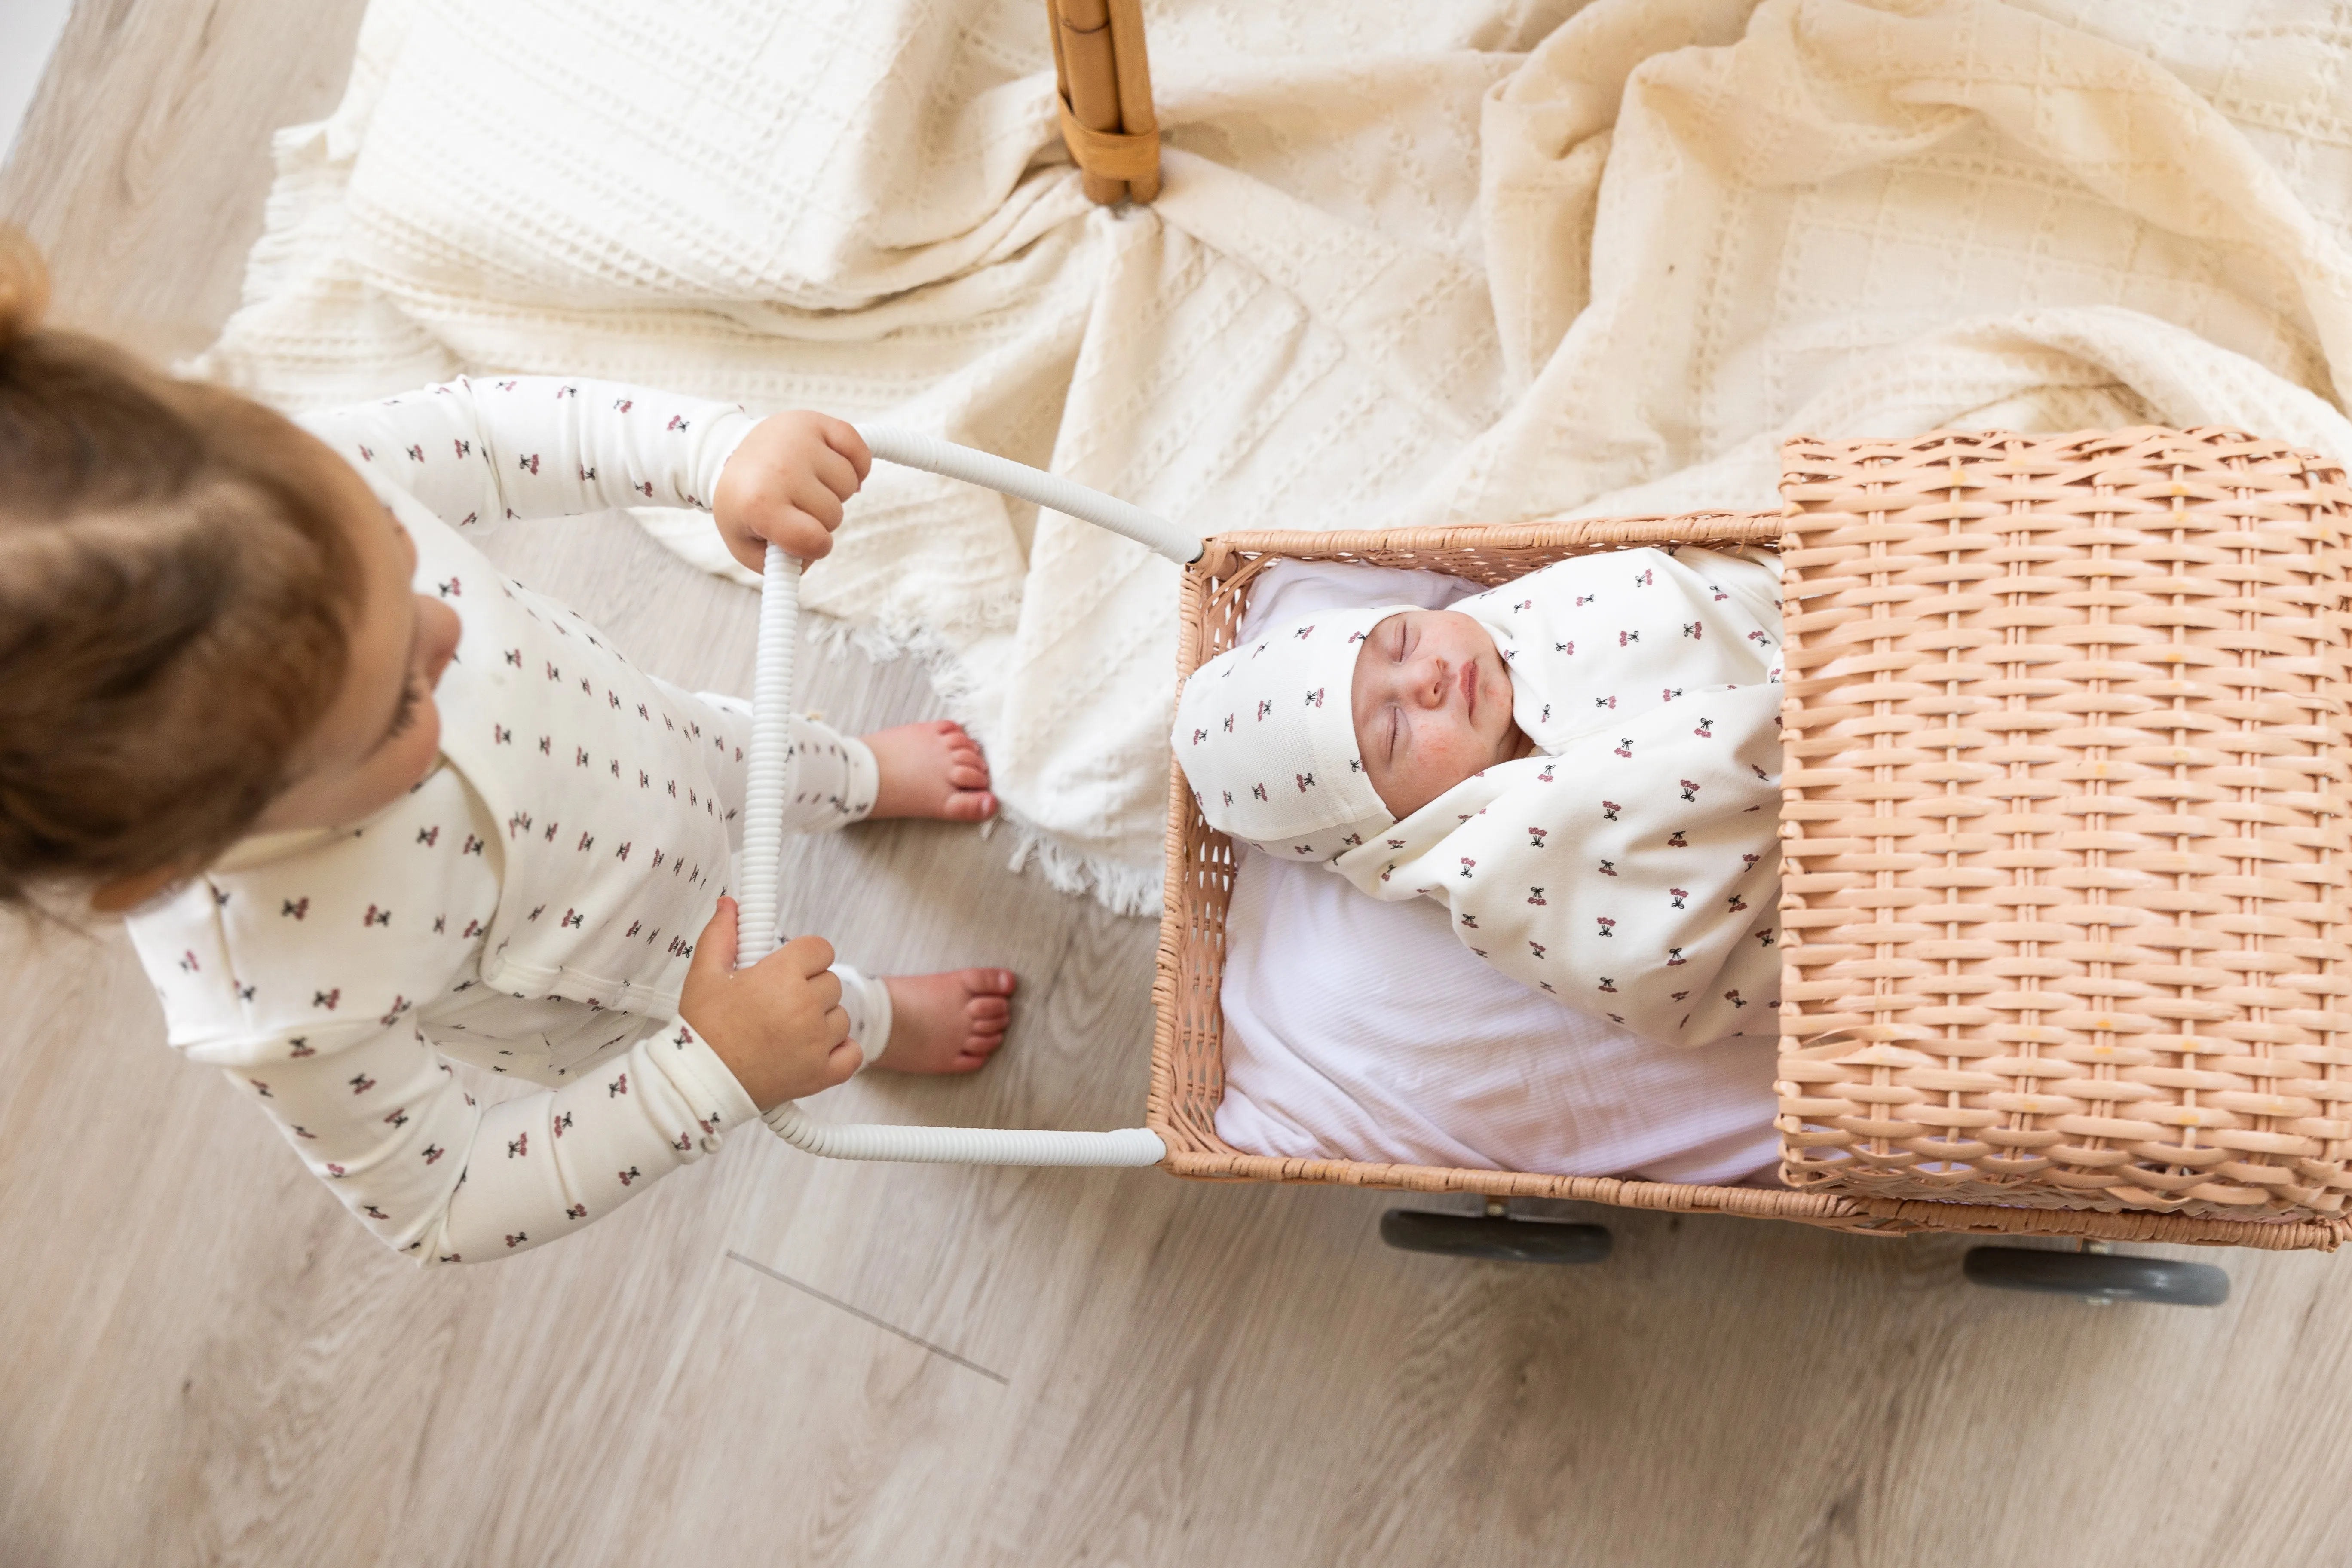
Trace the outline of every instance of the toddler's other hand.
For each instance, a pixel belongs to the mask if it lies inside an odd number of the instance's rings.
[[[755,574],[763,569],[765,544],[772,542],[806,562],[820,559],[830,552],[832,531],[842,522],[845,501],[857,492],[872,464],[869,450],[856,428],[847,422],[811,411],[798,410],[775,415],[759,423],[728,459],[713,498],[713,519],[730,554]]]
[[[841,982],[828,971],[835,954],[828,942],[813,935],[794,939],[749,969],[737,971],[738,909],[734,900],[722,898],[698,942],[682,991],[679,1015],[707,1041],[763,1113],[783,1100],[802,1098],[847,1080],[862,1063],[861,1050],[847,1040],[848,1015],[840,1005]]]

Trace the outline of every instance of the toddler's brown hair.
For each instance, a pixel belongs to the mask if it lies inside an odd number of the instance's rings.
[[[359,592],[359,563],[322,467],[334,458],[280,416],[226,390],[168,376],[91,337],[41,326],[50,286],[40,255],[22,233],[0,225],[0,905],[19,906],[172,869],[197,870],[240,837],[289,780],[298,749],[341,689]]]

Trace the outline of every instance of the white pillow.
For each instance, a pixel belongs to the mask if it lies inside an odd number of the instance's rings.
[[[1692,1050],[1643,1043],[1598,1017],[1574,1011],[1488,968],[1454,937],[1443,909],[1426,900],[1390,905],[1364,897],[1329,871],[1244,851],[1236,869],[1222,995],[1225,1022],[1225,1094],[1215,1119],[1219,1135],[1237,1149],[1276,1155],[1724,1184],[1752,1178],[1778,1163],[1772,1038],[1738,1036]],[[1396,602],[1437,609],[1479,588],[1441,574],[1360,566],[1279,562],[1255,584],[1240,636],[1254,636],[1259,626],[1334,606]]]

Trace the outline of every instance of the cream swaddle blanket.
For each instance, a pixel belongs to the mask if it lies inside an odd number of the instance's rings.
[[[1197,670],[1180,701],[1175,746],[1211,824],[1285,858],[1320,861],[1379,900],[1433,899],[1448,908],[1454,935],[1494,969],[1661,1044],[1697,1045],[1756,1025],[1778,1004],[1777,858],[1780,624],[1777,571],[1767,553],[1638,549],[1574,558],[1452,605],[1491,635],[1511,675],[1513,717],[1537,751],[1472,775],[1397,822],[1366,782],[1345,697],[1358,647],[1396,607],[1335,612],[1279,627]]]

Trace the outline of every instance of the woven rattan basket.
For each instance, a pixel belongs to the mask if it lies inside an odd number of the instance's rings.
[[[2352,948],[2347,948],[2345,478],[2339,466],[2232,431],[2140,429],[2053,437],[1950,432],[1897,442],[1792,442],[1785,460],[1787,646],[1782,1103],[1788,1179],[1800,1189],[2215,1215],[2336,1220],[2352,1186]]]
[[[1926,1230],[2015,1232],[2113,1239],[2333,1248],[2352,1230],[2343,1220],[2261,1222],[2200,1215],[2019,1208],[2006,1194],[1999,1203],[1952,1201],[1969,1194],[1939,1192],[1934,1200],[1829,1180],[1785,1190],[1659,1184],[1622,1179],[1265,1156],[1235,1149],[1217,1136],[1213,1120],[1223,1091],[1222,983],[1225,914],[1233,886],[1233,846],[1198,815],[1180,773],[1171,773],[1166,888],[1155,989],[1157,1019],[1147,1123],[1168,1145],[1167,1170],[1192,1178],[1323,1183],[1438,1193],[1574,1199],[1633,1207],[1763,1216],[1887,1236]],[[1233,645],[1253,579],[1274,558],[1335,561],[1442,571],[1492,585],[1574,554],[1654,543],[1778,544],[1786,526],[1781,513],[1721,513],[1355,534],[1253,533],[1213,537],[1183,581],[1178,678]]]

